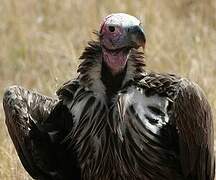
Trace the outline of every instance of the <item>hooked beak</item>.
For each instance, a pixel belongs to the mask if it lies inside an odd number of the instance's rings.
[[[133,48],[137,48],[138,49],[140,47],[142,47],[144,50],[145,46],[146,40],[144,31],[142,27],[137,25],[138,26],[133,26],[128,28],[127,31],[129,39],[129,41],[131,45]]]

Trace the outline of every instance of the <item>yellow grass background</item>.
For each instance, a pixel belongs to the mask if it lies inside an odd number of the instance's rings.
[[[76,69],[79,62],[78,57],[89,40],[95,38],[91,31],[98,29],[101,19],[111,12],[125,12],[137,16],[143,23],[147,38],[146,56],[147,68],[155,71],[164,72],[176,73],[189,78],[197,83],[203,88],[207,95],[215,117],[216,111],[216,0],[146,0],[88,0],[76,0],[0,0],[0,100],[2,103],[2,96],[5,88],[16,83],[30,89],[35,89],[40,92],[47,95],[54,95],[55,90],[65,81],[76,76]],[[4,117],[2,106],[0,108],[0,180],[25,180],[30,178],[22,167],[7,132],[4,122]]]

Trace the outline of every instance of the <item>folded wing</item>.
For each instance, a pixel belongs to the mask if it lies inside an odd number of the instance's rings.
[[[21,87],[14,86],[9,88],[8,88],[4,95],[3,102],[4,112],[5,110],[6,123],[8,130],[16,149],[20,159],[23,165],[30,175],[34,178],[44,179],[48,179],[51,177],[57,176],[56,166],[52,159],[53,157],[52,151],[50,151],[52,146],[52,142],[51,142],[48,134],[39,130],[38,125],[44,122],[48,117],[50,113],[55,106],[58,101],[47,96],[43,96],[37,93],[29,91]]]
[[[214,162],[214,149],[213,145],[214,143],[213,126],[213,122],[211,110],[210,106],[203,92],[197,85],[186,80],[182,80],[179,87],[179,92],[174,103],[173,118],[175,120],[176,126],[179,136],[179,149],[181,165],[182,170],[184,175],[186,179],[207,180],[213,180],[215,171]]]

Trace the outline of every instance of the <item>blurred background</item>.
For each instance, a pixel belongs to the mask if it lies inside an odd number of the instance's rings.
[[[14,84],[18,84],[30,89],[34,89],[43,94],[54,96],[57,88],[64,82],[76,76],[76,69],[79,63],[78,58],[89,40],[95,39],[94,30],[98,30],[101,20],[107,15],[114,12],[124,12],[137,16],[142,22],[147,36],[146,57],[147,69],[162,72],[176,73],[191,79],[199,84],[204,90],[207,95],[215,117],[216,111],[216,0],[165,0],[161,1],[157,0],[91,0],[60,0],[0,0],[0,102],[2,102],[2,96],[5,88]],[[4,117],[2,105],[0,107],[0,180],[26,180],[30,178],[24,170],[18,158],[7,132],[4,122]]]

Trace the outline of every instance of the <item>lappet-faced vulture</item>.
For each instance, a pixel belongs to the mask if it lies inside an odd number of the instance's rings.
[[[65,83],[57,92],[58,98],[56,99],[44,96],[35,92],[30,91],[18,86],[11,87],[6,90],[3,101],[8,130],[23,166],[33,178],[47,180],[160,180],[214,180],[213,123],[211,109],[204,93],[196,84],[186,79],[170,74],[163,74],[144,71],[145,64],[142,51],[139,47],[145,47],[146,41],[144,31],[138,19],[126,14],[118,13],[107,16],[102,23],[98,35],[98,40],[90,42],[80,57],[82,61],[78,69],[78,77]]]

